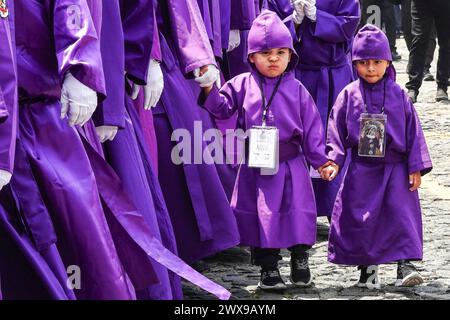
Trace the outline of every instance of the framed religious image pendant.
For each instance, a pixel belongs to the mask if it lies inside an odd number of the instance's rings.
[[[9,14],[9,12],[8,8],[6,4],[6,0],[0,0],[0,17],[3,18],[7,18]]]
[[[279,135],[278,128],[270,126],[254,126],[248,131],[250,132],[249,139],[249,147],[248,166],[258,168],[274,169],[277,167],[278,157],[278,151]]]
[[[376,157],[381,158],[385,156],[386,136],[386,130],[387,116],[384,114],[376,114],[362,113],[360,119],[360,130],[359,134],[358,155],[365,157]]]

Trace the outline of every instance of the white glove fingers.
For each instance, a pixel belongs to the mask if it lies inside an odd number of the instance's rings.
[[[140,90],[140,86],[136,84],[133,84],[132,92],[131,94],[131,98],[132,100],[136,100],[138,96]]]
[[[70,126],[74,126],[77,122],[80,115],[80,111],[81,107],[77,104],[73,102],[70,103],[69,120],[69,124]]]

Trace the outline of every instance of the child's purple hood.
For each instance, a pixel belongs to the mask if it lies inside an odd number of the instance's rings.
[[[299,59],[293,47],[293,40],[290,31],[277,15],[277,14],[269,10],[263,10],[259,16],[254,20],[248,35],[248,50],[247,55],[269,49],[276,48],[289,48],[292,52],[292,56],[286,71],[293,70],[297,64]]]
[[[352,49],[352,61],[365,60],[371,59],[386,60],[391,62],[386,73],[388,76],[395,80],[395,70],[392,61],[392,54],[390,49],[389,42],[384,32],[374,25],[365,24],[354,37]]]

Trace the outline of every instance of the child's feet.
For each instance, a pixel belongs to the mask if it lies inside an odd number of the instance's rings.
[[[368,266],[358,266],[358,269],[362,271],[361,272],[359,281],[357,285],[359,287],[364,287],[370,289],[379,289],[382,287],[381,286],[378,275],[378,266],[376,265],[370,265]]]
[[[286,289],[286,285],[281,276],[279,271],[277,267],[276,269],[261,269],[261,274],[260,281],[258,285],[261,289],[266,290],[281,290]]]
[[[419,273],[416,268],[411,262],[404,260],[402,260],[398,261],[397,275],[397,279],[395,285],[396,286],[412,287],[423,283],[423,279]]]
[[[292,283],[298,286],[303,287],[311,285],[313,278],[309,269],[308,254],[296,257],[292,256],[290,261],[291,267],[291,271],[290,278]]]

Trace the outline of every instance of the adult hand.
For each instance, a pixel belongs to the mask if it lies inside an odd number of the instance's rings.
[[[111,141],[114,139],[118,131],[118,127],[116,126],[100,126],[95,128],[97,135],[101,143],[103,143],[108,140]]]
[[[148,110],[153,107],[155,107],[160,98],[164,88],[164,80],[162,70],[158,61],[151,59],[149,64],[149,68],[146,81],[146,85],[144,87],[144,109]],[[141,86],[133,83],[133,87],[131,97],[134,101],[136,99],[139,93]]]

